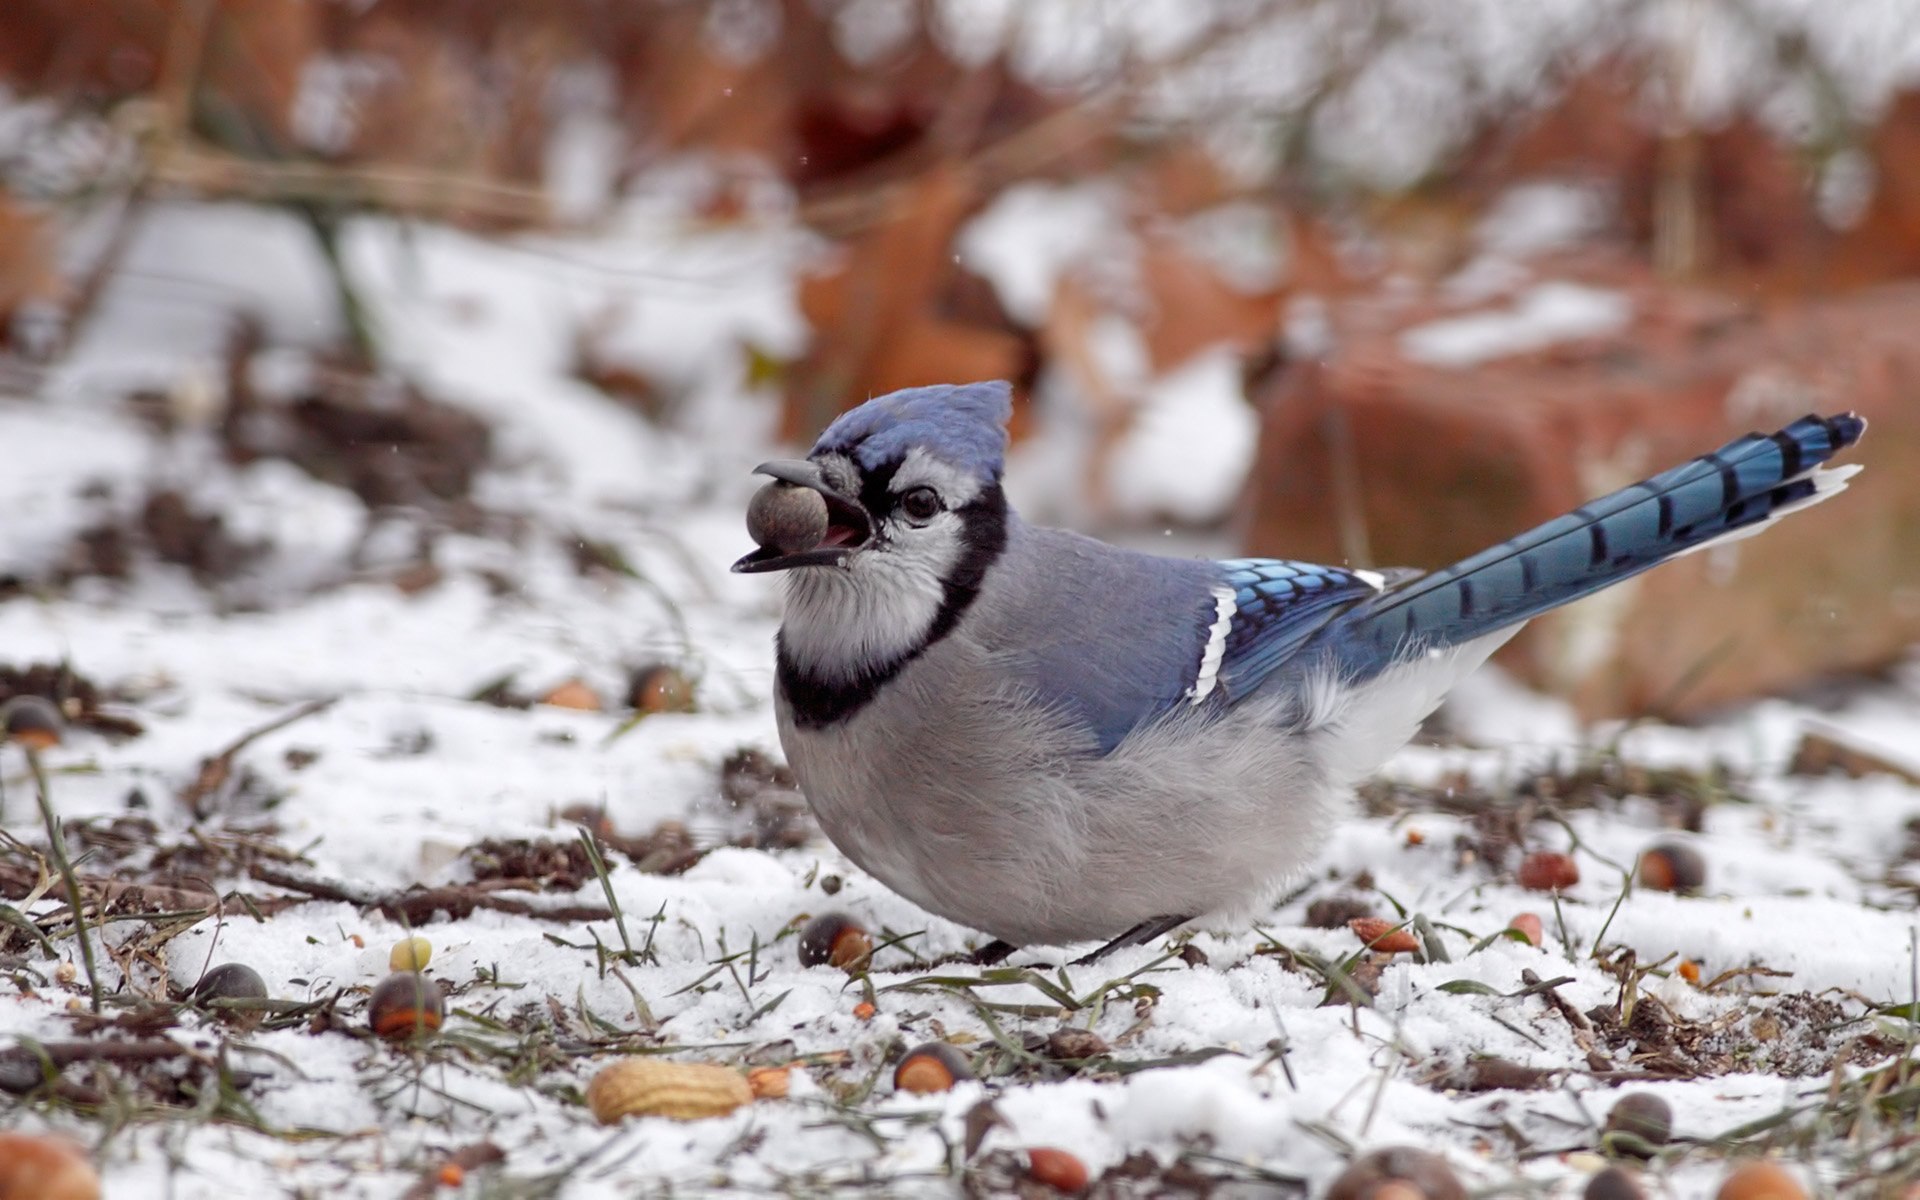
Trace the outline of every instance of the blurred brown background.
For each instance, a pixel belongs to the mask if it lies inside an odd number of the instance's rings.
[[[995,377],[1017,382],[1021,439],[1070,423],[1080,436],[1052,514],[1095,529],[1174,524],[1229,531],[1248,553],[1434,567],[1742,432],[1815,410],[1860,410],[1873,425],[1856,458],[1871,467],[1845,499],[1726,551],[1693,557],[1534,627],[1506,658],[1530,682],[1573,696],[1585,712],[1697,713],[1741,696],[1893,663],[1920,635],[1920,97],[1900,71],[1914,6],[1876,2],[1789,19],[1738,0],[1488,8],[1349,0],[1008,5],[796,0],[377,0],[14,0],[0,19],[0,72],[16,123],[0,173],[0,304],[7,387],[22,391],[79,336],[118,265],[116,230],[145,204],[182,195],[295,212],[332,271],[345,327],[334,369],[378,377],[387,355],[337,247],[341,223],[370,212],[502,236],[596,229],[635,181],[683,159],[703,163],[694,211],[704,226],[796,223],[826,247],[795,284],[812,339],[798,355],[746,353],[745,381],[776,393],[786,436],[803,441],[843,406],[900,386]],[[1245,483],[1226,507],[1128,498],[1125,449],[1146,420],[1181,416],[1157,386],[1224,354],[1259,429]],[[1072,188],[1096,197],[1102,234],[1048,266],[1020,304],[968,248],[986,216]],[[485,435],[426,409],[370,430],[337,398],[295,437],[421,442],[430,493],[460,495]],[[573,372],[645,421],[676,420],[674,385],[582,325]],[[375,502],[403,484],[309,454]],[[237,310],[233,355],[271,349]],[[237,431],[223,443],[235,457],[269,452]],[[222,393],[230,418],[249,401],[237,383]]]

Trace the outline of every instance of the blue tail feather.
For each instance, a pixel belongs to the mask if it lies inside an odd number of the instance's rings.
[[[1330,625],[1320,639],[1350,676],[1363,679],[1411,655],[1460,644],[1514,625],[1709,544],[1759,532],[1769,521],[1838,491],[1856,468],[1820,471],[1820,464],[1861,437],[1866,422],[1852,413],[1826,418],[1810,415],[1771,435],[1749,434],[1717,450],[1604,497],[1448,567],[1355,606]]]

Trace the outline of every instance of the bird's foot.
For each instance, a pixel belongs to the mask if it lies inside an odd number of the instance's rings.
[[[975,966],[990,966],[999,964],[1019,950],[1020,948],[1004,940],[995,939],[975,951],[968,959]]]
[[[1140,923],[1093,952],[1073,961],[1072,965],[1087,965],[1098,961],[1114,951],[1128,947],[1147,943],[1175,929],[1193,919],[1191,916],[1164,916],[1149,919]]]

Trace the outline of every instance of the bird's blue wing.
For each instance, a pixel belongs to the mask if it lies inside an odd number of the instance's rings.
[[[1174,712],[1199,705],[1217,712],[1255,692],[1308,638],[1356,600],[1377,594],[1378,574],[1304,563],[1250,558],[1221,562],[1153,556],[1115,548],[1059,530],[1021,528],[1009,548],[1006,578],[1022,582],[997,592],[967,633],[996,654],[1008,676],[1044,708],[1067,716],[1090,734],[1100,753],[1110,752],[1132,732]]]
[[[1231,606],[1223,600],[1219,613],[1227,621],[1215,681],[1231,703],[1257,691],[1309,638],[1355,602],[1378,595],[1392,576],[1380,573],[1304,562],[1268,559],[1238,559],[1221,561],[1223,590],[1232,589]],[[1207,688],[1204,665],[1199,688]]]

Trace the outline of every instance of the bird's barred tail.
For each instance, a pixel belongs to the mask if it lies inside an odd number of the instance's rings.
[[[1860,467],[1821,468],[1820,464],[1861,437],[1865,420],[1849,413],[1827,418],[1810,415],[1771,435],[1747,434],[1716,451],[1603,497],[1442,570],[1391,590],[1348,611],[1327,630],[1327,642],[1348,675],[1363,679],[1413,655],[1457,645],[1508,627],[1609,586],[1667,560],[1717,543],[1753,535],[1775,520],[1839,492]]]

